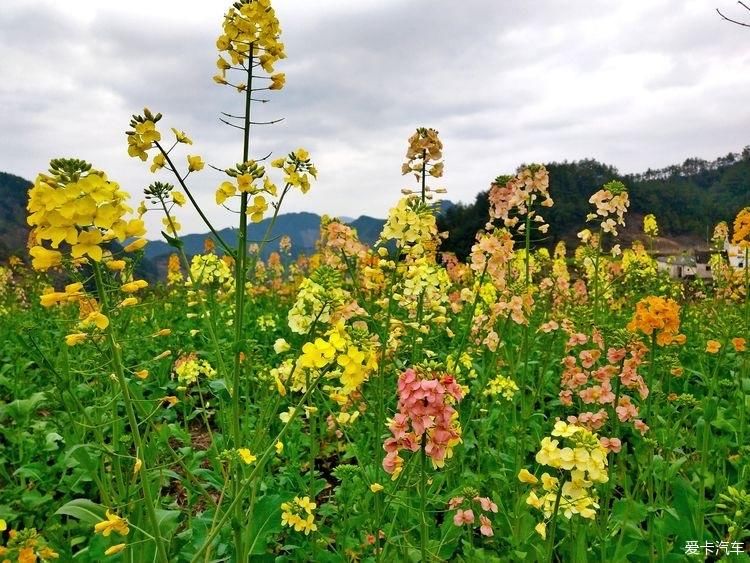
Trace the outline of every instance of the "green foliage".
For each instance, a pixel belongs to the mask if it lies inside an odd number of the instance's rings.
[[[552,247],[557,240],[575,241],[577,232],[584,228],[585,217],[590,208],[589,197],[608,181],[620,180],[625,184],[631,203],[629,214],[639,216],[651,213],[657,217],[662,236],[690,235],[705,242],[717,222],[733,218],[741,208],[747,205],[747,195],[750,191],[750,150],[739,154],[730,154],[711,162],[690,158],[682,164],[634,175],[621,175],[614,167],[589,159],[573,162],[551,163],[546,165],[550,176],[550,193],[556,204],[543,213],[550,226],[550,237],[534,242],[538,245]],[[438,220],[440,231],[449,231],[449,236],[442,246],[442,250],[454,252],[461,258],[468,257],[476,232],[486,224],[488,207],[487,190],[478,194],[473,204],[459,204],[447,210]],[[640,230],[640,223],[634,229]]]

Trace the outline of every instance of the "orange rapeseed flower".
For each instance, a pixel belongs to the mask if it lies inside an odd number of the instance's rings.
[[[656,343],[660,346],[665,346],[674,343],[682,345],[685,341],[685,335],[679,334],[680,322],[680,307],[674,300],[656,296],[649,296],[638,302],[633,318],[627,326],[628,330],[632,332],[641,332],[648,336],[656,334]]]

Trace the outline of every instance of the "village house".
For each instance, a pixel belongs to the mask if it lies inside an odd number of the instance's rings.
[[[731,244],[727,241],[724,242],[724,250],[727,255],[729,263],[733,268],[742,269],[747,265],[745,263],[746,255],[745,249],[740,248],[740,246]]]
[[[685,253],[677,255],[663,255],[656,258],[658,270],[667,272],[672,278],[685,279],[695,278],[700,279],[712,279],[710,260],[712,253],[707,251],[693,251],[689,253]],[[745,265],[745,251],[738,246],[725,242],[723,250],[730,266],[736,269],[743,269]]]

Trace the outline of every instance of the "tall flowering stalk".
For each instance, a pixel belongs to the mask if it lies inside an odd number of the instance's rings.
[[[116,240],[122,242],[132,237],[141,237],[146,231],[141,219],[127,217],[131,210],[126,204],[128,194],[120,190],[118,184],[108,180],[103,172],[93,170],[90,164],[76,159],[58,159],[51,161],[50,175],[40,174],[29,193],[28,222],[34,229],[30,239],[38,244],[30,249],[36,269],[45,270],[65,262],[72,266],[91,265],[97,292],[95,296],[86,296],[82,283],[70,284],[64,292],[57,292],[53,299],[47,298],[47,304],[74,299],[84,303],[89,311],[79,327],[79,331],[66,337],[67,346],[77,345],[88,339],[98,339],[103,335],[109,349],[114,378],[121,393],[136,455],[146,451],[122,358],[122,346],[115,321],[121,308],[137,301],[130,296],[118,304],[110,301],[111,288],[105,284],[102,263],[115,273],[125,269],[126,261],[114,257],[111,251],[101,247],[108,242]],[[159,530],[156,514],[156,500],[153,496],[145,462],[138,458],[144,503],[158,559],[166,563],[168,558]],[[131,294],[148,285],[142,280],[123,283],[119,290]],[[138,238],[123,249],[125,253],[138,250],[145,244],[145,239]],[[117,436],[118,415],[115,411],[113,436]],[[41,244],[48,240],[53,249],[49,250]],[[60,246],[63,242],[67,251],[63,254]]]
[[[402,175],[413,173],[420,186],[420,198],[423,204],[436,193],[445,193],[443,188],[434,189],[427,185],[427,176],[438,178],[443,176],[444,164],[442,160],[442,143],[435,128],[417,128],[415,133],[408,140],[409,145],[406,156],[406,160],[402,166]],[[407,195],[415,193],[408,188],[401,191]]]
[[[750,207],[745,207],[736,216],[733,226],[733,233],[732,240],[733,244],[737,245],[744,258],[743,262],[744,278],[745,323],[746,331],[750,332],[750,228]]]
[[[602,239],[605,234],[618,235],[618,227],[625,225],[625,214],[630,204],[629,197],[625,186],[621,181],[614,180],[607,183],[599,190],[590,197],[589,202],[594,206],[595,210],[587,215],[586,222],[599,222],[597,232],[593,233],[588,229],[584,229],[578,235],[582,242],[587,246],[583,248],[585,254],[593,253],[593,258],[585,255],[584,262],[589,278],[593,283],[593,319],[595,324],[599,322],[600,306],[602,295]]]
[[[560,512],[570,521],[575,515],[585,519],[594,519],[599,507],[595,484],[609,482],[607,452],[597,435],[580,426],[557,421],[551,433],[551,437],[542,438],[541,447],[535,457],[537,463],[557,470],[557,477],[546,472],[538,478],[526,469],[522,469],[518,476],[519,480],[534,487],[527,497],[526,503],[543,513],[543,520],[536,525],[536,532],[548,541],[547,549],[548,561],[553,561],[555,530]],[[551,522],[551,530],[547,531],[547,522]]]
[[[399,455],[403,451],[420,452],[420,529],[422,561],[427,561],[426,545],[428,536],[426,506],[427,481],[426,460],[430,459],[434,468],[444,467],[445,460],[453,456],[453,448],[461,441],[461,429],[454,405],[463,398],[463,391],[452,376],[444,373],[435,373],[419,368],[409,368],[400,375],[398,383],[398,411],[389,422],[389,429],[393,435],[382,444],[386,454],[382,466],[395,480],[403,469],[404,459]]]
[[[271,168],[279,168],[283,173],[284,188],[278,189],[270,177],[264,164],[251,158],[251,130],[253,126],[271,124],[279,121],[253,121],[251,113],[254,101],[267,102],[262,93],[282,89],[285,83],[285,74],[275,72],[275,63],[286,57],[279,22],[269,0],[239,0],[225,14],[221,33],[216,42],[218,51],[216,83],[235,88],[244,98],[243,111],[239,116],[224,112],[220,121],[242,132],[241,161],[223,171],[228,178],[216,190],[216,203],[236,212],[238,217],[238,239],[236,248],[229,246],[210,222],[192,194],[186,182],[189,175],[201,171],[206,165],[200,155],[187,155],[187,172],[179,171],[173,152],[176,146],[192,144],[192,140],[182,131],[173,128],[175,142],[169,147],[165,146],[158,125],[163,115],[144,110],[143,115],[134,115],[128,133],[128,151],[130,155],[145,161],[153,150],[152,173],[164,169],[171,172],[233,266],[233,291],[225,292],[233,298],[231,327],[233,331],[231,376],[225,372],[222,358],[224,354],[216,337],[216,322],[213,316],[207,315],[222,377],[228,375],[231,409],[228,418],[232,445],[237,449],[244,444],[246,436],[244,430],[247,411],[241,398],[257,389],[256,383],[245,381],[250,353],[247,343],[247,297],[246,284],[251,267],[248,251],[248,222],[260,223],[272,206],[273,215],[257,250],[258,257],[267,243],[285,196],[295,187],[306,193],[317,173],[306,150],[299,149],[271,162]],[[246,472],[243,464],[236,464],[236,477],[232,482],[235,550],[241,560],[246,555],[241,528],[241,484]],[[185,267],[191,274],[190,285],[200,291],[203,275],[195,276],[176,234],[179,227],[162,197],[151,198],[160,203],[166,216],[165,223],[168,233],[163,233],[170,244],[178,248]],[[253,475],[262,470],[264,457],[260,463]]]
[[[520,297],[516,295],[506,299],[511,303],[524,303],[524,309],[530,310],[533,303],[531,260],[532,227],[536,226],[537,231],[544,235],[550,227],[536,206],[552,207],[554,202],[549,192],[549,174],[544,165],[533,164],[521,168],[515,176],[499,176],[492,185],[489,192],[489,220],[485,228],[486,232],[494,236],[490,239],[480,231],[477,236],[478,243],[472,250],[472,261],[476,262],[476,256],[483,246],[492,252],[482,251],[487,257],[493,256],[486,263],[493,281],[499,278],[492,263],[499,262],[504,273],[510,271],[507,261],[512,257],[507,254],[509,241],[514,240],[507,234],[494,228],[494,222],[499,220],[510,233],[514,232],[524,237],[523,271],[523,293]],[[523,338],[522,350],[523,358],[523,369],[519,379],[522,408],[525,413],[527,404],[527,390],[530,353],[528,319],[523,315],[514,315],[514,321],[523,318],[522,324]]]
[[[627,326],[630,332],[639,332],[649,337],[651,341],[650,346],[651,354],[647,387],[653,391],[653,379],[655,371],[656,350],[657,346],[666,346],[672,344],[684,344],[686,340],[685,334],[679,334],[680,322],[680,307],[674,300],[657,296],[649,296],[637,302],[635,314]],[[652,400],[650,395],[647,403],[646,416],[650,414]]]

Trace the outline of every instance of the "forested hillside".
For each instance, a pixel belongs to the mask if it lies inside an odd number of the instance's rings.
[[[622,175],[612,166],[590,159],[572,162],[552,163],[546,165],[550,178],[550,192],[556,204],[542,213],[550,225],[547,237],[534,242],[550,246],[557,241],[574,239],[577,232],[582,229],[586,214],[590,211],[589,197],[608,181],[619,178],[627,186],[631,202],[630,215],[636,218],[651,212],[656,215],[662,233],[669,236],[690,235],[705,241],[716,222],[733,219],[739,209],[750,204],[750,146],[741,153],[732,153],[712,161],[691,158],[682,164],[634,175]],[[474,234],[486,223],[488,211],[487,189],[477,194],[475,202],[471,204],[459,204],[447,210],[438,221],[440,230],[449,232],[449,238],[443,242],[443,249],[455,252],[462,257],[467,255],[474,241]]]

